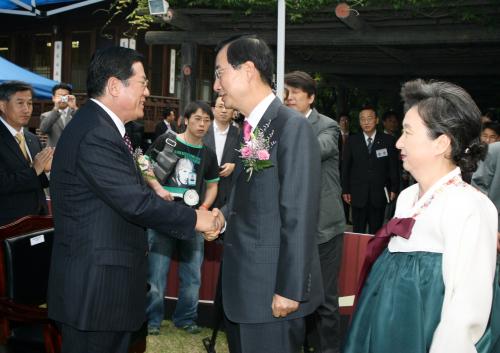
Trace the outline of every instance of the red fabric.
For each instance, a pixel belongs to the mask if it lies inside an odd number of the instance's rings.
[[[365,281],[373,265],[382,252],[387,248],[389,241],[392,236],[400,236],[406,239],[409,239],[415,220],[414,218],[393,218],[378,231],[373,238],[369,240],[366,251],[365,259],[361,270],[356,298],[356,303],[358,299]]]

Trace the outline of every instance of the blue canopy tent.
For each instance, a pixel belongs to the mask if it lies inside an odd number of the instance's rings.
[[[59,82],[54,81],[44,77],[22,68],[1,57],[0,58],[0,82],[15,80],[23,81],[32,85],[34,89],[34,93],[37,98],[46,99],[52,97],[51,88]]]
[[[68,11],[99,2],[106,1],[104,0],[87,0],[83,1],[77,0],[0,0],[0,13],[19,15],[45,17]],[[53,4],[59,4],[61,3],[71,3],[63,6],[54,8]],[[43,9],[50,5],[48,10]]]

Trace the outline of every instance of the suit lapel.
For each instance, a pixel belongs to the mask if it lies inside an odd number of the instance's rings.
[[[24,157],[19,146],[19,145],[16,140],[5,126],[4,124],[0,122],[0,134],[5,142],[7,146],[16,157],[24,164],[28,164],[27,160]]]
[[[273,130],[269,128],[269,124],[271,124],[272,120],[276,118],[280,107],[282,104],[279,98],[275,98],[265,112],[258,124],[257,128],[261,129],[265,134],[269,133]],[[234,177],[236,181],[241,175],[242,170],[244,169],[243,164],[241,159],[238,154],[238,161]],[[244,134],[240,134],[242,140]],[[267,130],[263,129],[267,126]]]
[[[212,120],[212,124],[209,128],[207,132],[206,138],[206,142],[205,144],[215,152],[216,150],[215,142],[214,129],[215,119],[213,122]]]

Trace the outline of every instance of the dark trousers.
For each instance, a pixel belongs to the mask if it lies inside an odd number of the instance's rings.
[[[82,331],[65,324],[61,324],[62,334],[62,349],[61,353],[127,353],[129,348],[131,336],[131,332],[121,331]]]
[[[229,349],[230,353],[300,353],[305,335],[305,319],[301,318],[286,320],[282,320],[269,323],[245,324],[232,322],[225,316],[225,326]]]
[[[341,262],[343,245],[343,234],[338,234],[330,240],[318,246],[324,291],[324,303],[311,315],[306,319],[308,346],[314,348],[314,352],[319,353],[339,353],[341,344],[340,333],[340,316],[338,298],[338,279]]]
[[[382,227],[384,219],[385,205],[379,208],[371,206],[369,203],[364,207],[357,207],[351,206],[352,214],[353,232],[360,233],[366,233],[366,227],[368,224],[368,233],[374,234]]]

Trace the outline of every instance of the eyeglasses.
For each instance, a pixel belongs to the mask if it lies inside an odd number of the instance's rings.
[[[220,68],[215,69],[214,73],[217,80],[220,80],[222,76],[222,74],[226,69],[227,68],[223,68],[219,67]],[[237,66],[230,65],[235,69],[239,69],[240,67],[240,65],[235,65]]]
[[[360,122],[363,123],[369,123],[375,121],[376,118],[374,117],[369,117],[365,118],[360,118]]]
[[[221,68],[217,68],[216,70],[215,68],[214,75],[215,73],[215,78],[218,80],[220,80],[222,76],[222,72],[225,70]]]
[[[134,81],[140,83],[143,88],[147,88],[149,85],[149,80],[145,79],[147,80],[136,80]],[[133,81],[131,80],[127,80],[127,82],[129,81]]]

